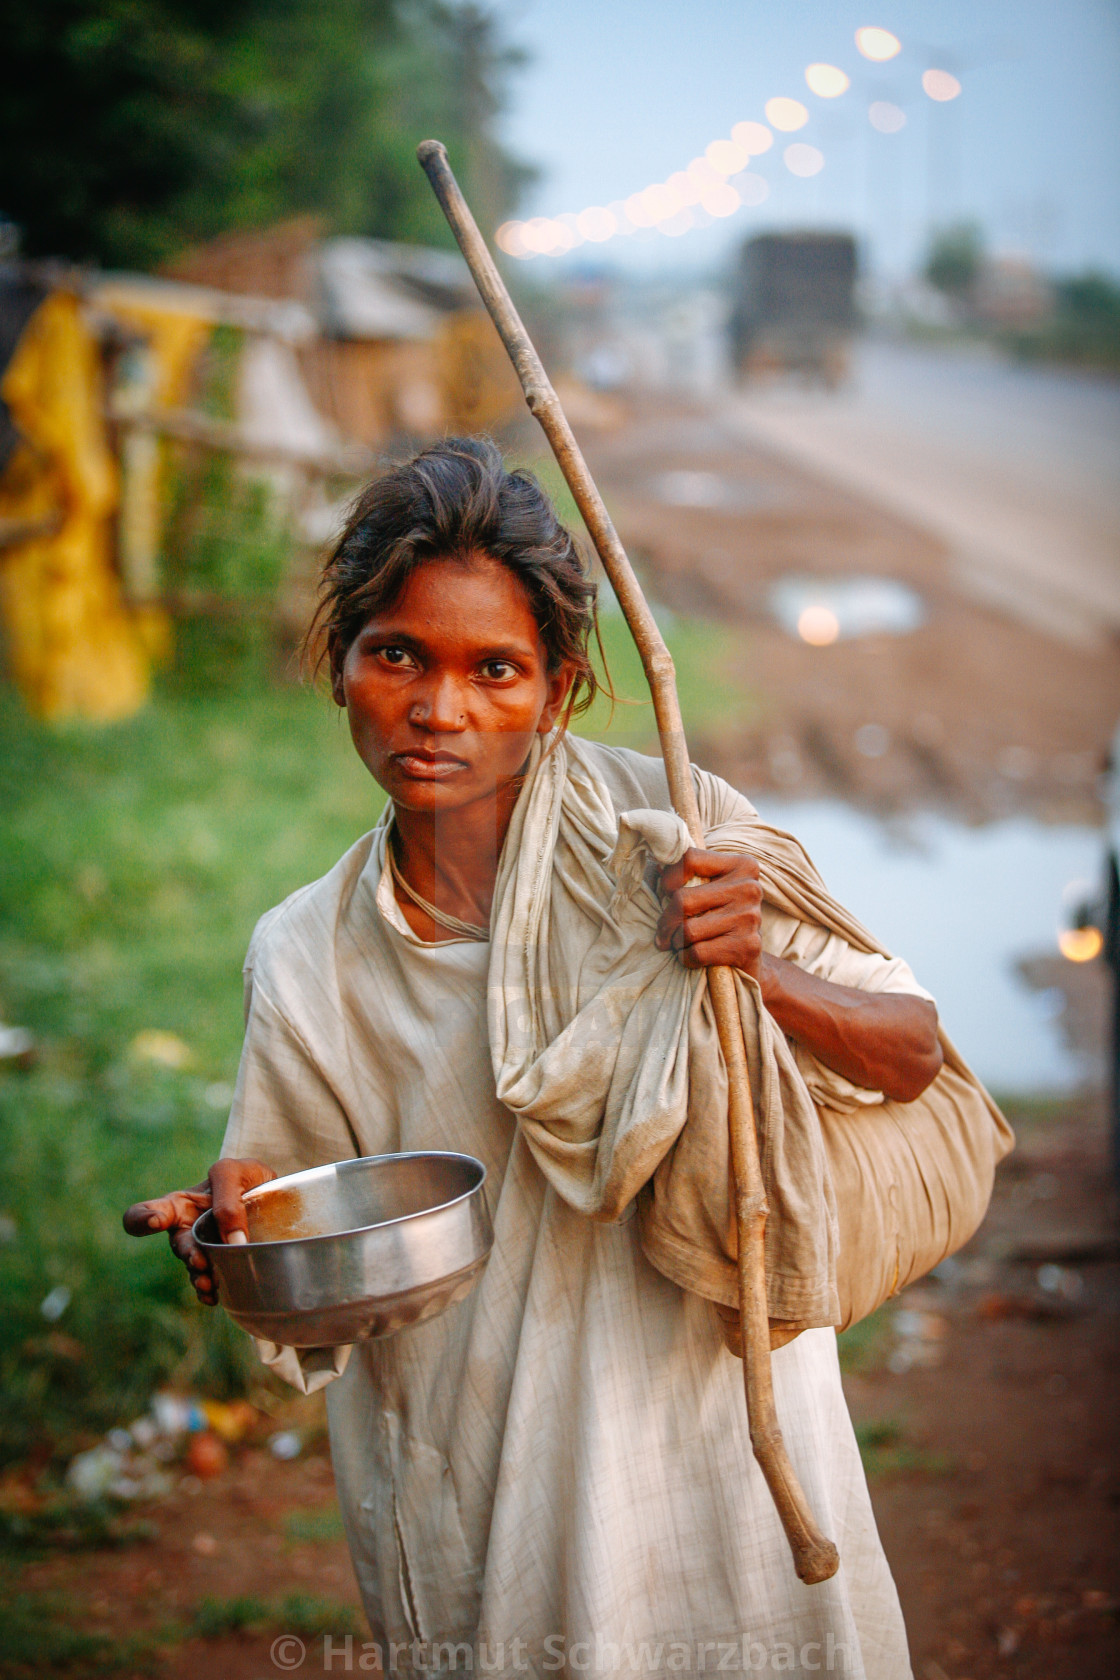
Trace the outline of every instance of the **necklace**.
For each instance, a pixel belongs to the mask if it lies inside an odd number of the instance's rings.
[[[489,929],[467,922],[441,910],[416,891],[404,877],[397,863],[391,835],[387,844],[389,864],[392,877],[409,899],[435,922],[460,937],[477,942],[489,942]]]

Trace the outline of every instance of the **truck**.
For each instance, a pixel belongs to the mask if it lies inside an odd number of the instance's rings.
[[[741,249],[733,286],[734,293],[730,323],[733,361],[741,381],[774,373],[796,373],[808,382],[834,387],[847,375],[849,342],[857,324],[855,294],[857,251],[855,239],[848,233],[802,231],[760,234],[749,239]]]

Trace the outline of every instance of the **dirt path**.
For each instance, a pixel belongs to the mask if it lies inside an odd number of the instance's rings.
[[[845,1385],[864,1449],[876,1513],[906,1614],[917,1680],[1111,1680],[1120,1670],[1120,1478],[1117,1378],[1120,1361],[1120,1246],[1099,1110],[1085,1103],[1046,1121],[1026,1118],[1018,1151],[1004,1164],[988,1222],[945,1279],[918,1285],[845,1341]],[[171,1680],[261,1680],[280,1671],[269,1653],[281,1635],[302,1640],[307,1672],[322,1671],[324,1629],[340,1651],[349,1633],[356,1669],[365,1627],[334,1501],[329,1463],[321,1439],[304,1458],[282,1464],[257,1447],[242,1451],[226,1475],[201,1485],[187,1476],[172,1495],[140,1513],[151,1526],[149,1538],[121,1549],[48,1555],[25,1565],[14,1585],[40,1613],[116,1641],[138,1635],[156,1638],[150,1670]],[[65,1674],[61,1663],[7,1667],[0,1652],[0,1674]],[[115,1666],[80,1673],[140,1674],[121,1645]],[[303,1429],[315,1432],[318,1406],[302,1412]]]
[[[629,420],[612,433],[589,434],[584,443],[626,543],[653,591],[669,608],[704,615],[740,631],[741,667],[737,674],[759,698],[759,722],[742,736],[694,743],[694,753],[749,792],[767,790],[798,796],[831,795],[886,813],[930,805],[978,821],[1023,810],[1050,820],[1099,822],[1098,779],[1120,708],[1120,661],[1112,644],[1085,649],[974,599],[964,588],[947,545],[865,498],[810,475],[744,437],[720,415],[652,401],[633,406]],[[773,584],[788,575],[819,579],[864,574],[894,578],[917,592],[926,606],[926,622],[907,635],[875,634],[811,648],[775,623],[767,596]],[[673,495],[688,494],[687,475],[719,505],[674,505]],[[862,726],[881,726],[873,757],[860,750]]]
[[[1100,1118],[1090,1106],[1055,1124],[1022,1129],[1019,1149],[1001,1169],[996,1196],[984,1228],[942,1281],[914,1286],[887,1315],[886,1331],[867,1356],[868,1369],[845,1377],[849,1403],[865,1447],[876,1514],[902,1599],[917,1680],[1111,1680],[1120,1670],[1120,1409],[1116,1397],[1120,1360],[1120,1246]]]

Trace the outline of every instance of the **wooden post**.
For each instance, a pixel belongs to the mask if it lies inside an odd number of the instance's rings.
[[[705,844],[677,694],[674,664],[554,391],[456,181],[442,143],[426,139],[417,153],[521,382],[528,407],[542,427],[588,529],[636,643],[651,692],[672,802],[698,848]],[[738,1263],[746,1396],[752,1445],[789,1540],[798,1577],[810,1585],[833,1577],[840,1563],[835,1545],[818,1530],[788,1456],[777,1419],[770,1365],[770,1340],[764,1260],[764,1237],[767,1212],[734,974],[724,966],[706,969],[714,1014],[729,1081],[729,1124],[738,1238]]]

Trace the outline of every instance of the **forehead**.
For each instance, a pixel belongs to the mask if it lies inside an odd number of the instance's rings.
[[[468,559],[437,557],[422,563],[411,573],[397,599],[372,615],[367,625],[382,630],[396,629],[421,638],[472,644],[519,641],[534,649],[540,644],[540,632],[526,587],[510,569],[487,555],[473,555]]]

